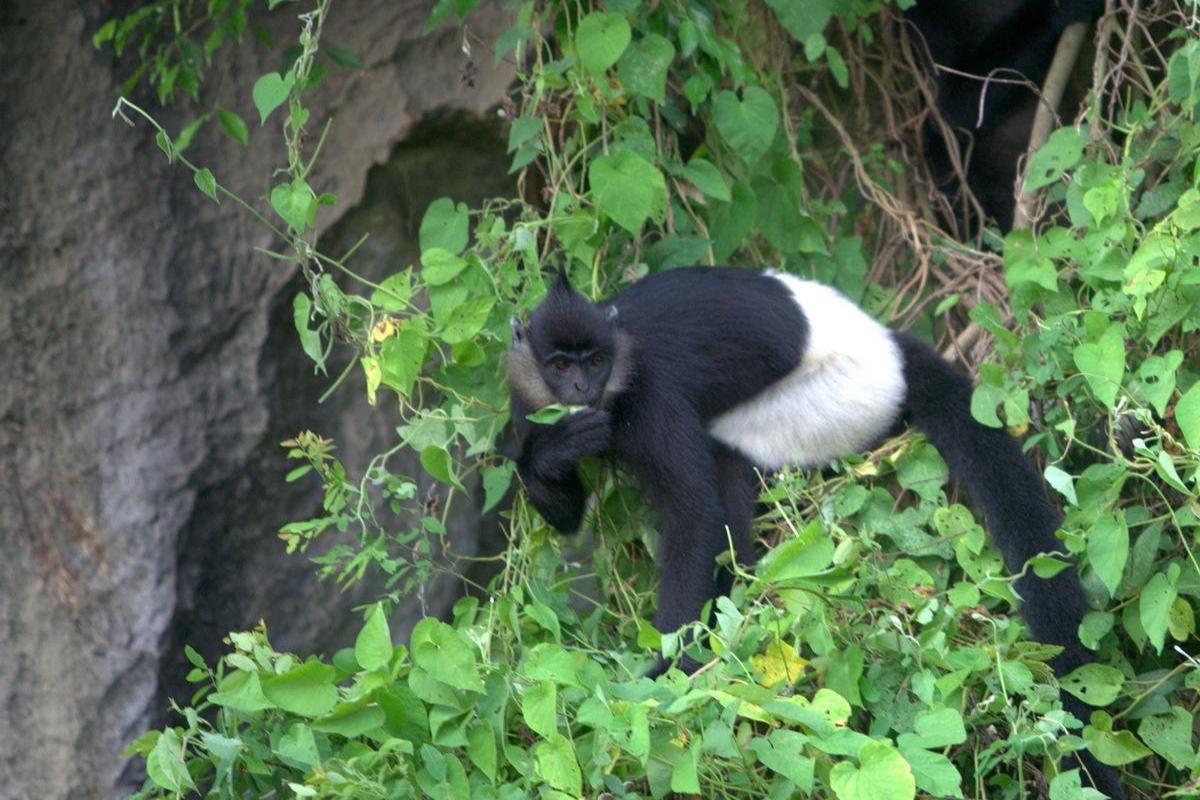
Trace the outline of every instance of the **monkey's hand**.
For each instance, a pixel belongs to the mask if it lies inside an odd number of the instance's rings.
[[[674,664],[673,660],[660,656],[654,665],[645,673],[645,677],[655,679],[659,676],[666,673]],[[704,664],[686,655],[680,657],[677,667],[686,674],[690,676],[698,670]]]
[[[579,528],[587,509],[587,494],[578,475],[578,463],[584,457],[602,454],[610,448],[612,437],[612,421],[610,412],[588,408],[563,418],[552,425],[537,425],[529,428],[518,459],[518,469],[533,504],[551,526],[564,533],[572,533]]]
[[[610,412],[599,409],[588,408],[565,417],[553,425],[532,430],[527,450],[529,463],[534,473],[545,478],[558,478],[569,472],[573,472],[582,458],[603,453],[609,449],[612,439],[612,421]]]
[[[563,418],[555,427],[560,428],[562,437],[574,443],[580,453],[580,457],[602,454],[609,449],[612,439],[612,418],[610,412],[601,409],[587,408]]]

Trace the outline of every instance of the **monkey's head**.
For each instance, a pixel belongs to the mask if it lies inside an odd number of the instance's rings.
[[[598,307],[572,288],[562,274],[544,300],[533,313],[527,326],[513,318],[513,342],[509,357],[510,384],[536,407],[552,404],[600,406],[623,387],[628,368],[623,337],[616,328],[616,307]]]

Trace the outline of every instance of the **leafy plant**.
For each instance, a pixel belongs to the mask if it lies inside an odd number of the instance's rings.
[[[526,194],[471,209],[446,197],[430,205],[420,227],[421,261],[373,284],[315,246],[314,214],[337,199],[311,188],[304,102],[329,1],[302,17],[301,52],[288,69],[261,77],[252,91],[263,121],[280,109],[289,168],[260,207],[237,198],[285,243],[271,256],[298,264],[310,289],[294,298],[296,328],[304,350],[322,371],[335,344],[356,350],[350,366],[372,401],[396,402],[404,419],[394,450],[379,455],[354,480],[323,438],[308,432],[284,444],[302,463],[288,479],[321,478],[326,497],[322,517],[287,525],[281,535],[293,550],[334,529],[352,536],[319,559],[325,573],[349,581],[376,567],[396,577],[393,594],[369,610],[355,646],[325,661],[275,652],[262,629],[230,635],[231,652],[211,666],[190,652],[197,691],[178,726],[144,734],[129,749],[148,760],[143,798],[186,794],[324,797],[793,797],[1026,796],[1044,780],[1051,798],[1088,798],[1075,771],[1058,772],[1058,758],[1085,745],[1149,794],[1195,794],[1200,767],[1193,736],[1198,676],[1191,658],[1200,573],[1192,548],[1200,516],[1200,269],[1197,106],[1200,45],[1181,27],[1167,47],[1142,48],[1128,8],[1101,25],[1097,88],[1081,125],[1059,129],[1031,159],[1024,188],[1045,202],[1038,226],[961,242],[942,229],[939,209],[920,212],[932,182],[894,143],[919,131],[890,121],[917,118],[921,85],[884,2],[700,2],[520,3],[495,56],[519,63],[516,97],[506,107],[512,165]],[[1062,680],[1062,688],[1098,708],[1086,721],[1062,711],[1045,647],[1026,639],[1001,562],[970,510],[958,502],[936,450],[908,435],[818,475],[782,474],[764,482],[761,534],[774,548],[735,588],[691,646],[705,667],[691,679],[674,672],[654,683],[639,676],[657,647],[674,654],[688,637],[651,628],[654,530],[636,496],[602,465],[595,465],[594,558],[581,565],[518,498],[509,515],[512,539],[486,601],[462,599],[450,623],[424,619],[406,647],[393,646],[385,612],[433,568],[428,556],[446,524],[419,507],[412,478],[389,471],[389,454],[410,447],[451,495],[478,476],[491,508],[508,493],[514,471],[495,446],[507,420],[502,364],[511,316],[528,313],[546,293],[543,275],[560,266],[597,297],[659,269],[720,261],[772,265],[836,284],[871,311],[950,341],[953,349],[987,349],[972,409],[981,422],[1027,434],[1065,508],[1062,542],[1077,556],[1093,609],[1079,634],[1099,660]],[[213,198],[233,197],[159,126],[158,143]],[[442,0],[431,21],[470,14],[472,0]],[[414,521],[399,531],[376,510],[384,506]],[[1037,558],[1026,567],[1044,573],[1064,564]]]

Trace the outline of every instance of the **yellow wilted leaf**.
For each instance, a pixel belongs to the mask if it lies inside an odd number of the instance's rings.
[[[750,662],[760,674],[758,681],[763,687],[770,687],[782,681],[792,682],[799,678],[810,662],[795,653],[790,646],[781,643],[769,648],[768,652],[754,655],[750,657]]]
[[[366,357],[361,359],[362,366],[366,375],[367,383],[367,391],[368,401],[370,405],[376,404],[376,392],[381,382],[382,377],[382,373],[380,365],[377,359],[373,357]]]
[[[386,317],[376,323],[371,332],[371,340],[376,343],[381,342],[396,333],[399,329],[395,319],[390,317]]]

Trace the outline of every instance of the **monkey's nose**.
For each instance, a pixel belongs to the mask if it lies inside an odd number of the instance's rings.
[[[587,391],[588,387],[588,384],[584,382],[575,382],[574,387],[577,391],[582,393]]]

